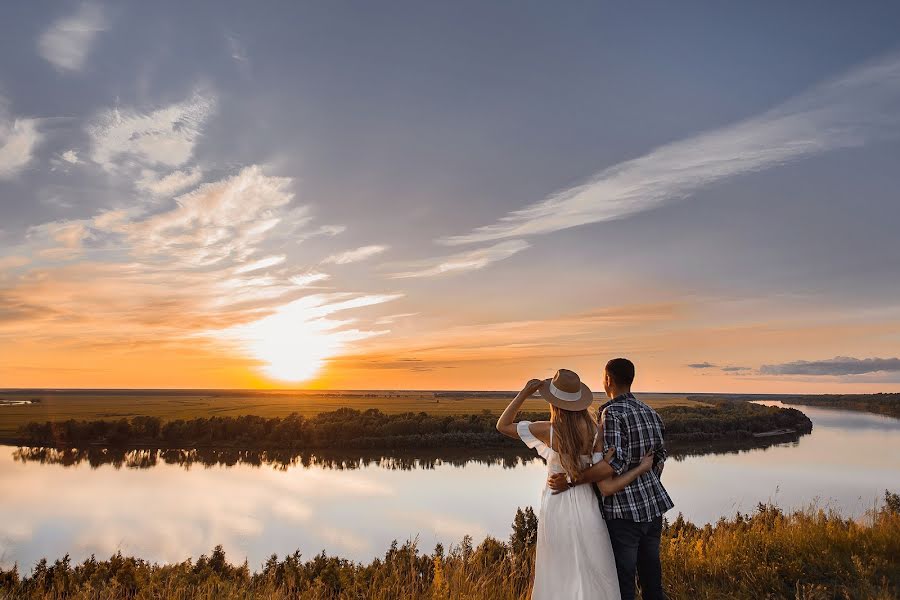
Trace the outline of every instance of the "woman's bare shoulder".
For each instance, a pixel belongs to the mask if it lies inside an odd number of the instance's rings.
[[[529,426],[530,433],[545,443],[549,443],[550,429],[551,422],[547,421],[534,421]]]

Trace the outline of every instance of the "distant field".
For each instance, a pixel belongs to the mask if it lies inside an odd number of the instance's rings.
[[[165,420],[188,419],[199,417],[253,415],[268,417],[286,416],[293,413],[309,416],[346,407],[362,410],[376,408],[386,413],[423,412],[436,415],[454,415],[478,413],[486,409],[499,414],[516,392],[440,393],[416,391],[291,391],[155,390],[117,391],[106,390],[48,391],[17,391],[0,392],[0,436],[9,436],[25,423],[70,420],[112,420],[137,416],[155,416]],[[640,394],[640,398],[655,408],[670,406],[691,406],[699,403],[681,394]],[[530,399],[522,406],[525,411],[543,410],[548,405],[541,399]],[[38,399],[38,403],[2,405],[4,400],[12,402]]]

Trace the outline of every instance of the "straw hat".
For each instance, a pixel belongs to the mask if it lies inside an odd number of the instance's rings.
[[[571,411],[579,411],[588,408],[594,400],[593,394],[586,384],[581,382],[579,377],[574,371],[560,368],[552,379],[546,379],[538,390],[541,397],[551,404],[561,409]]]

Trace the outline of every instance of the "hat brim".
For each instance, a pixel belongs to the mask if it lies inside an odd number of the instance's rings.
[[[570,411],[579,411],[587,409],[593,403],[594,399],[593,394],[586,384],[581,383],[580,398],[576,400],[567,400],[559,398],[552,393],[550,389],[551,379],[545,379],[538,391],[540,395],[544,400],[560,409]]]

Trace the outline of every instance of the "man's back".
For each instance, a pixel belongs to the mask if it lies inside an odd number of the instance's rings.
[[[602,506],[606,519],[627,519],[639,522],[648,522],[675,506],[659,479],[666,456],[664,441],[664,425],[657,412],[629,392],[616,397],[605,405],[601,419],[604,432],[604,452],[611,448],[617,450],[609,462],[616,473],[620,474],[639,463],[642,456],[652,451],[656,453],[656,463],[654,469],[640,476],[620,492],[603,498]]]

